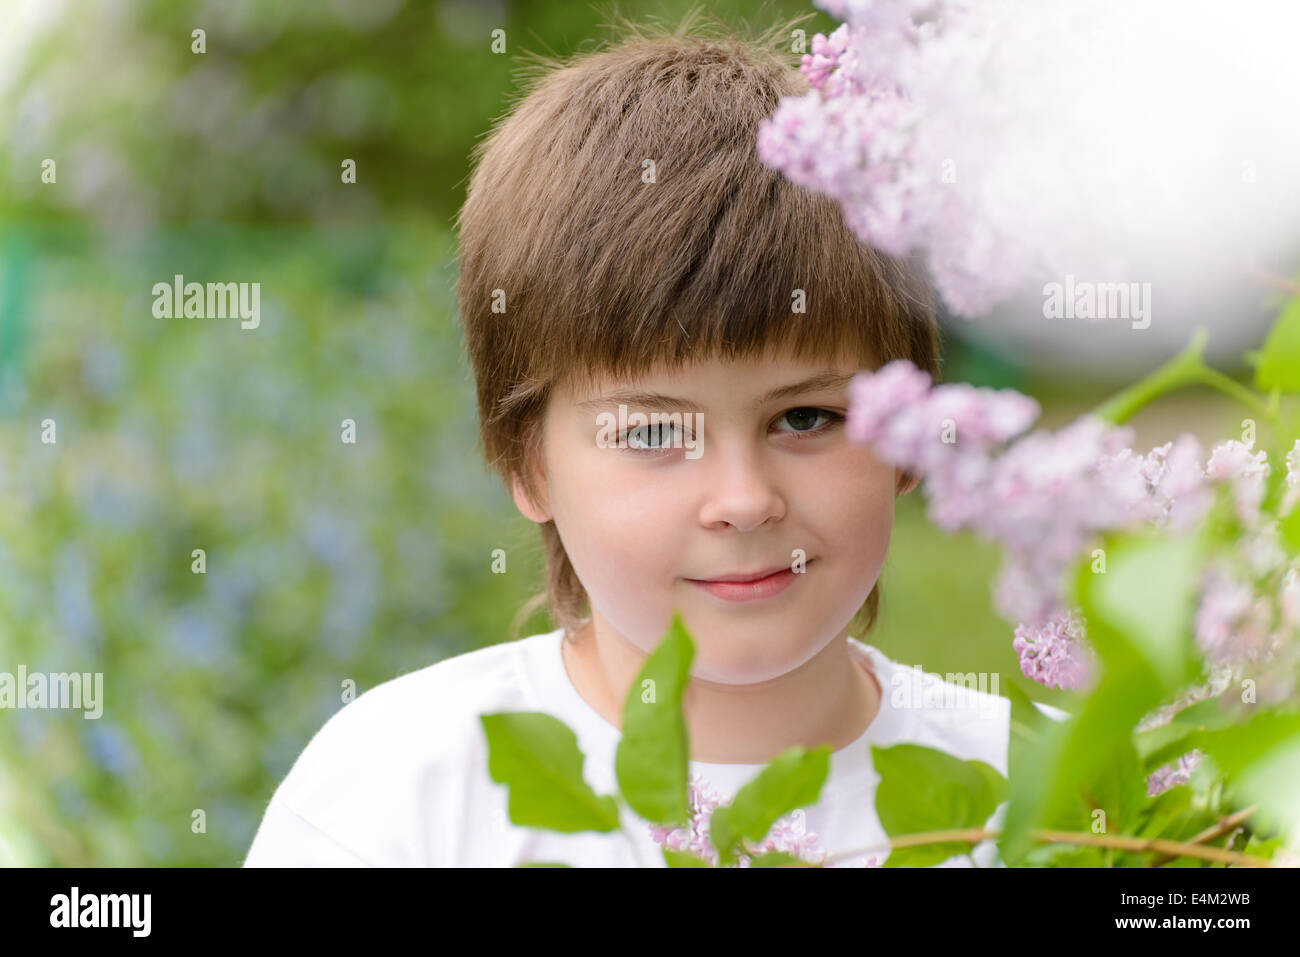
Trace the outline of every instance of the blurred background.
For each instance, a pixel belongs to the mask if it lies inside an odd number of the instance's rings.
[[[11,865],[239,865],[272,792],[312,734],[342,705],[342,684],[351,679],[359,692],[447,657],[507,639],[511,616],[539,584],[535,528],[520,516],[478,454],[472,383],[455,320],[452,219],[463,198],[471,146],[507,106],[518,53],[566,54],[604,39],[608,10],[570,0],[265,0],[108,0],[73,2],[2,0],[0,43],[0,670],[103,672],[104,716],[86,721],[78,711],[0,710],[0,863]],[[926,523],[920,493],[900,499],[877,629],[859,637],[898,660],[934,671],[996,671],[1050,704],[1069,701],[1020,677],[1008,624],[992,613],[989,585],[999,554],[970,536],[943,536]],[[1067,341],[946,318],[945,379],[1028,392],[1044,404],[1043,426],[1062,426],[1124,384],[1102,365],[1073,363]],[[169,323],[154,317],[152,285],[173,278],[261,282],[261,327],[253,332],[228,319]],[[1161,400],[1135,421],[1141,451],[1189,430],[1206,440],[1238,435],[1240,413],[1198,389]],[[739,26],[810,11],[807,36],[838,24],[805,2],[712,2],[708,13]],[[1244,329],[1272,314],[1281,295],[1262,286],[1239,301]],[[632,18],[678,19],[689,3],[623,1],[617,11]],[[510,574],[491,574],[492,549],[507,550]],[[356,421],[356,445],[340,443],[341,420]],[[492,30],[505,29],[506,53],[491,52]],[[356,183],[340,182],[344,160],[355,160]],[[540,611],[522,634],[551,630]],[[192,572],[194,549],[205,550],[206,574]]]

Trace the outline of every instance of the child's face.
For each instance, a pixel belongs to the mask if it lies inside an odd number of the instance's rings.
[[[556,389],[548,405],[543,431],[544,501],[530,504],[516,483],[513,497],[523,513],[535,522],[552,519],[598,620],[646,653],[654,650],[678,608],[697,643],[693,674],[705,680],[734,684],[762,682],[796,669],[841,634],[869,594],[881,570],[891,533],[898,474],[866,447],[846,440],[842,418],[847,410],[846,384],[861,364],[771,357],[746,363],[713,360],[669,372],[657,368],[634,383],[602,381],[598,390],[580,395]],[[779,593],[746,601],[727,600],[691,581],[796,566],[801,552],[804,566]],[[681,411],[683,426],[642,429],[618,421],[620,400],[630,414]],[[795,384],[822,373],[839,374],[840,380],[765,400],[770,390]],[[673,407],[615,394],[634,390],[683,400]],[[631,447],[618,448],[610,440],[631,432]]]

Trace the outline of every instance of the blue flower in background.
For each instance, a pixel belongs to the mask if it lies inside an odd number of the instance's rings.
[[[373,554],[368,549],[357,557],[352,566],[345,569],[335,569],[334,586],[331,590],[322,625],[322,643],[335,655],[341,658],[350,657],[367,633],[376,606],[376,564]]]
[[[60,779],[53,784],[53,793],[55,805],[61,815],[71,818],[79,818],[85,816],[89,809],[89,802],[79,787],[67,779]]]
[[[170,634],[174,646],[181,657],[199,666],[215,666],[229,653],[228,635],[223,627],[215,621],[212,611],[200,605],[192,604],[184,607],[173,615]]]
[[[82,733],[83,743],[89,756],[99,768],[120,776],[129,776],[140,768],[140,756],[129,736],[116,725],[100,720],[84,721],[85,728]]]
[[[77,642],[83,650],[92,650],[92,644],[99,638],[100,625],[91,592],[91,566],[81,546],[74,542],[66,542],[57,550],[53,565],[53,595],[56,614],[65,632]]]
[[[101,398],[110,398],[119,391],[124,377],[124,364],[121,352],[113,346],[102,342],[92,342],[86,346],[82,356],[82,372],[83,380],[91,391]]]

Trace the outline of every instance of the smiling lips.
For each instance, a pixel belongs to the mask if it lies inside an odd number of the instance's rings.
[[[773,596],[785,590],[798,576],[789,566],[782,566],[773,570],[745,575],[729,575],[709,580],[686,579],[691,583],[722,599],[729,601],[751,601]]]

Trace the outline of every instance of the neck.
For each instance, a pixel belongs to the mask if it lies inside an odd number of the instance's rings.
[[[702,763],[764,764],[789,747],[829,745],[833,751],[852,743],[864,733],[879,711],[881,692],[878,680],[849,648],[846,628],[804,664],[771,680],[747,685],[726,684],[691,677],[681,701],[690,740],[691,759]],[[623,704],[628,690],[648,655],[617,632],[595,611],[573,640],[563,642],[565,667],[578,693],[613,726],[621,727]]]

